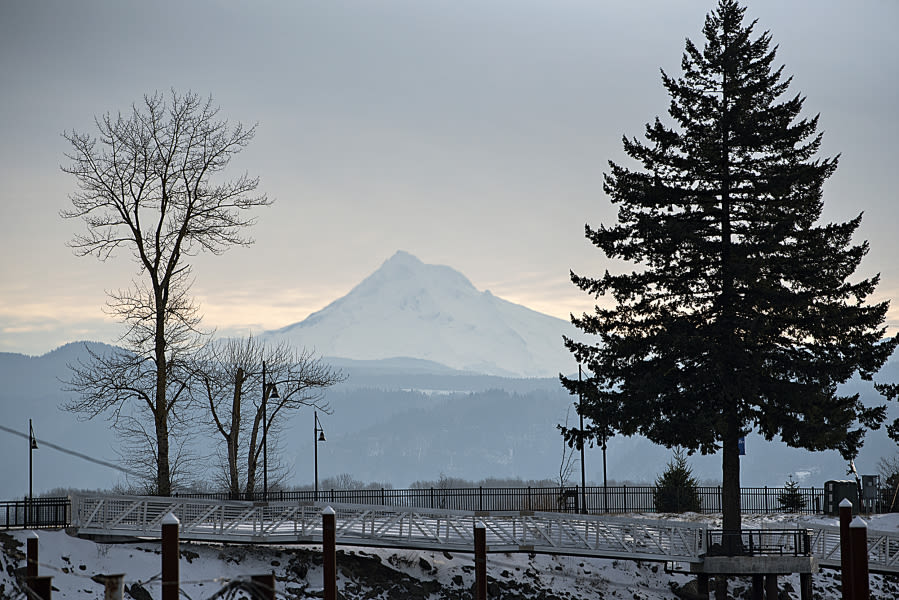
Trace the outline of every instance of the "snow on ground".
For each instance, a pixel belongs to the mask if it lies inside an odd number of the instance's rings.
[[[490,598],[540,599],[557,598],[574,600],[587,599],[667,600],[679,597],[674,591],[692,580],[688,573],[666,573],[664,563],[527,554],[489,554],[487,559]],[[470,598],[474,579],[473,555],[469,554],[387,549],[338,547],[338,584],[344,599]],[[322,576],[320,546],[251,546],[183,543],[180,569],[183,597],[195,600],[210,598],[230,580],[275,572],[279,597],[295,599],[322,597]],[[91,579],[94,575],[124,573],[129,597],[141,600],[160,597],[160,546],[158,541],[117,544],[103,544],[72,537],[62,531],[39,531],[41,575],[53,575],[53,599],[102,598],[103,586]],[[15,572],[24,568],[25,531],[0,532],[0,598],[24,598],[16,586]],[[834,518],[789,515],[745,515],[744,528],[787,526],[797,522],[820,525],[838,525]],[[839,598],[839,573],[826,569],[814,577],[815,598]],[[899,579],[872,575],[872,598],[896,598]],[[899,531],[899,515],[877,515],[868,520],[871,530]],[[663,515],[672,520],[708,523],[710,527],[720,526],[720,515]],[[781,587],[789,598],[799,598],[799,577],[781,577]],[[734,598],[748,598],[749,580],[733,580],[730,588]],[[660,518],[657,514],[628,515],[635,518]]]

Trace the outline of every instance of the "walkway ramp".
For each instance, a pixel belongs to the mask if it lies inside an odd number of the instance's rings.
[[[78,494],[73,497],[72,518],[79,535],[105,537],[160,538],[162,518],[171,511],[180,519],[180,539],[232,543],[302,544],[321,543],[322,509],[329,505],[337,512],[337,543],[342,545],[408,548],[442,551],[474,552],[473,528],[478,521],[486,526],[488,552],[528,552],[675,562],[699,562],[705,551],[706,526],[669,521],[524,511],[504,512],[475,512],[349,504],[278,502],[261,503],[211,500]]]
[[[171,511],[180,519],[180,538],[198,541],[267,544],[313,544],[322,542],[322,510],[329,505],[337,512],[337,543],[341,545],[417,549],[439,551],[474,552],[473,528],[479,521],[486,527],[488,552],[527,552],[699,564],[707,552],[708,526],[675,521],[527,511],[478,512],[317,502],[256,502],[90,494],[79,494],[72,496],[72,524],[81,536],[127,538],[161,538],[161,519]],[[868,530],[869,570],[876,573],[899,574],[899,533]],[[839,527],[807,524],[811,553],[822,567],[840,568]],[[775,544],[789,553],[794,542],[787,536]]]

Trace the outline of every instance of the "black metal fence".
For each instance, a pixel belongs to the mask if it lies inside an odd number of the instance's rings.
[[[474,511],[511,511],[526,510],[572,512],[580,512],[583,506],[591,513],[657,512],[654,494],[655,486],[621,486],[554,487],[492,487],[458,488],[319,490],[317,500],[330,502]],[[741,511],[748,514],[761,514],[787,511],[781,501],[788,490],[784,488],[741,488]],[[260,492],[234,499],[227,493],[176,493],[175,496],[184,498],[233,499],[257,501],[290,501],[311,502],[317,499],[313,490],[284,491],[278,490],[264,495]],[[814,514],[823,511],[824,488],[799,488],[797,491],[802,499],[794,509],[796,513]],[[702,513],[721,513],[722,490],[720,486],[702,486],[697,488]],[[684,494],[686,507],[688,494]]]
[[[708,530],[707,535],[708,556],[758,556],[762,555],[793,556],[807,556],[811,554],[810,538],[807,530],[801,529],[744,529],[740,530]]]
[[[68,526],[71,521],[71,504],[68,497],[42,497],[40,498],[6,501],[0,501],[0,527],[55,528]]]
[[[520,511],[583,512],[583,507],[590,514],[643,512],[648,513],[658,512],[655,503],[655,486],[621,486],[554,487],[502,487],[393,489],[319,490],[317,499],[314,490],[271,491],[266,495],[260,492],[234,499],[227,493],[174,493],[175,497],[226,500],[309,502],[315,501],[471,511]],[[791,506],[796,513],[819,514],[824,510],[824,488],[800,488],[794,491],[783,488],[754,487],[741,489],[741,511],[746,514],[786,513]],[[0,501],[0,527],[63,527],[70,523],[70,503],[67,497],[26,500]],[[701,486],[696,489],[702,513],[720,513],[722,502],[721,486]],[[675,507],[676,512],[687,507],[692,494],[685,494],[685,507]],[[885,511],[890,507],[887,503],[873,509]],[[796,502],[795,495],[798,491],[801,500]],[[792,501],[784,504],[789,497]]]

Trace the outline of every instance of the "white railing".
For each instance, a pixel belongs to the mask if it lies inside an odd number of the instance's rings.
[[[698,562],[705,551],[706,526],[666,521],[523,511],[507,512],[478,512],[385,507],[369,505],[333,504],[337,517],[337,542],[344,545],[378,546],[473,552],[473,527],[480,521],[486,526],[488,552],[531,552],[685,562]],[[137,537],[160,537],[162,518],[171,511],[181,520],[180,537],[184,539],[226,542],[281,543],[319,543],[321,539],[321,511],[327,503],[272,502],[268,503],[80,494],[73,496],[72,518],[80,535]]]
[[[899,573],[899,532],[889,532],[873,530],[868,528],[867,535],[869,570],[873,572],[892,573]],[[840,528],[836,526],[826,526],[816,525],[809,529],[810,535],[810,543],[812,555],[817,557],[820,566],[840,568],[841,564],[840,541]]]
[[[706,552],[707,526],[673,521],[525,511],[479,512],[350,504],[331,504],[337,514],[337,543],[350,546],[372,546],[474,552],[473,528],[478,521],[486,525],[488,552],[530,552],[689,563],[701,563]],[[72,522],[80,535],[160,538],[162,518],[171,511],[180,519],[180,535],[183,539],[222,542],[298,544],[322,542],[322,510],[329,503],[220,501],[214,500],[80,494],[72,497]],[[872,572],[899,573],[899,534],[868,529],[869,568]],[[810,551],[821,566],[840,568],[839,527],[800,523],[809,533]]]

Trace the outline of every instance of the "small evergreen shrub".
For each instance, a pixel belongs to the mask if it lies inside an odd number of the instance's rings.
[[[781,510],[791,513],[802,511],[806,506],[806,499],[801,493],[799,487],[799,483],[795,481],[791,474],[785,485],[784,490],[778,496],[777,500]]]
[[[688,466],[685,453],[682,449],[676,448],[672,459],[667,465],[666,470],[657,478],[655,489],[653,493],[656,512],[680,513],[685,512],[701,512],[701,504],[697,481],[692,474],[692,469]]]

